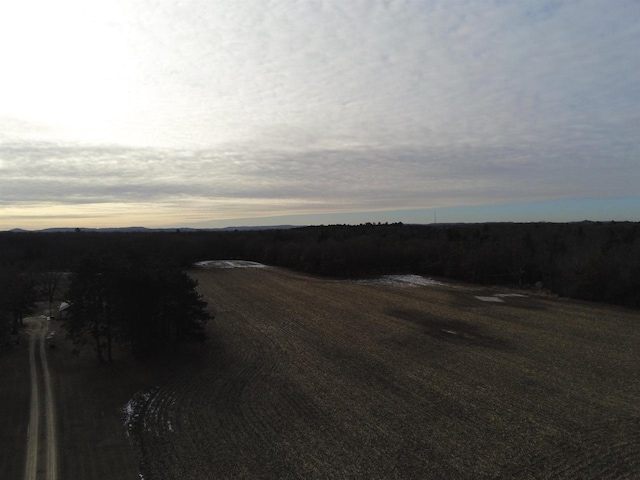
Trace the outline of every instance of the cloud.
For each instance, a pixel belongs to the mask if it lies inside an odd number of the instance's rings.
[[[213,199],[217,202],[261,202],[273,209],[272,214],[309,209],[313,211],[394,209],[507,201],[541,200],[551,198],[609,196],[614,184],[618,195],[633,195],[640,178],[624,158],[600,164],[600,152],[578,156],[570,147],[530,150],[530,146],[501,148],[410,148],[279,151],[225,151],[207,150],[193,151],[42,145],[35,146],[14,145],[3,147],[3,187],[0,191],[0,200],[5,205],[31,204],[40,202],[61,204],[179,202],[188,199]]]
[[[496,3],[452,0],[322,1],[292,0],[260,3],[238,0],[171,2],[116,2],[96,10],[76,1],[66,0],[46,8],[52,24],[33,19],[34,5],[0,8],[0,38],[8,70],[16,74],[0,79],[0,202],[8,206],[58,203],[62,205],[158,203],[168,210],[188,207],[218,215],[228,211],[277,215],[291,212],[390,209],[566,198],[635,196],[639,185],[640,61],[640,10],[636,2],[531,2]],[[26,46],[22,53],[7,50],[18,39]],[[53,24],[66,35],[49,36]],[[29,29],[10,27],[29,21]]]

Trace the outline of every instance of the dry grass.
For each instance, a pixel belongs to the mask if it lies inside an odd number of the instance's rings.
[[[54,386],[58,423],[59,478],[68,479],[117,480],[126,479],[139,480],[139,459],[126,436],[122,409],[131,397],[139,390],[159,382],[175,368],[162,363],[142,363],[131,358],[124,352],[115,352],[114,364],[99,364],[95,358],[95,354],[88,345],[77,355],[73,353],[74,346],[64,339],[64,333],[59,323],[54,322],[56,333],[55,348],[49,348],[48,355]]]
[[[3,347],[0,351],[0,479],[22,479],[24,474],[27,439],[27,429],[29,422],[30,400],[31,385],[29,376],[30,372],[28,341],[25,335],[20,345]]]

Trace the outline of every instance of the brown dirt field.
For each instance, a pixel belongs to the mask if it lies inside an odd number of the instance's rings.
[[[640,478],[640,361],[640,312],[599,305],[539,297],[504,297],[504,303],[486,303],[474,298],[499,292],[455,287],[397,287],[325,280],[271,268],[255,269],[197,270],[191,273],[200,281],[200,290],[216,309],[217,318],[209,325],[210,342],[171,359],[141,363],[118,351],[114,365],[99,365],[88,347],[76,357],[57,322],[52,322],[56,334],[47,353],[56,401],[59,478],[105,479],[153,479],[232,478]],[[0,479],[23,479],[30,393],[28,340],[24,336],[22,345],[0,350]],[[131,428],[134,450],[124,433],[122,407],[140,390],[148,393]]]
[[[139,405],[140,416],[132,428],[145,479],[262,478],[506,478],[638,478],[640,470],[640,312],[592,304],[537,297],[504,297],[504,303],[486,303],[474,298],[499,292],[443,287],[408,287],[369,285],[320,279],[271,268],[255,269],[196,270],[192,273],[217,315],[209,327],[211,338],[198,361],[176,371]],[[71,433],[60,432],[73,454],[104,455],[105,464],[124,459],[119,447],[111,458],[107,448],[73,445]],[[81,397],[63,407],[71,410],[94,401],[88,392],[80,392]],[[64,478],[97,478],[69,468]],[[56,385],[56,393],[70,389],[74,382]],[[73,411],[59,411],[59,418],[73,418]],[[128,399],[122,387],[118,399],[123,405]]]

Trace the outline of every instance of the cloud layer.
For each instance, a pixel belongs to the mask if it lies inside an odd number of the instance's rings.
[[[0,60],[12,74],[0,77],[0,227],[12,227],[51,208],[63,215],[107,218],[119,209],[155,212],[136,223],[167,222],[337,211],[363,211],[578,198],[637,197],[640,180],[640,109],[640,5],[636,2],[541,2],[409,1],[306,1],[252,2],[248,1],[120,2],[96,7],[70,0],[43,5],[34,0],[0,8]]]

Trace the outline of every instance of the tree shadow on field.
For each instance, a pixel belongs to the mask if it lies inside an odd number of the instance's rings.
[[[478,325],[451,319],[434,316],[418,310],[398,309],[386,309],[385,313],[398,319],[412,323],[421,327],[423,333],[428,336],[433,338],[455,344],[470,346],[478,346],[499,349],[506,349],[510,347],[506,340],[490,335],[484,332],[482,327]]]

